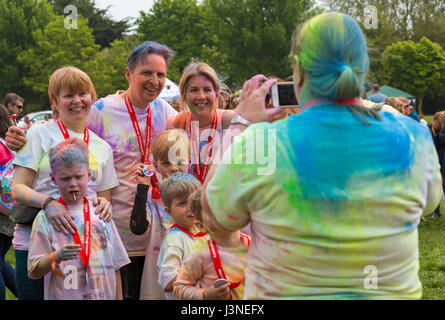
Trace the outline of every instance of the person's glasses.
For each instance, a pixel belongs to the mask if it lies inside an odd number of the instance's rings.
[[[21,110],[23,109],[23,105],[14,105]]]

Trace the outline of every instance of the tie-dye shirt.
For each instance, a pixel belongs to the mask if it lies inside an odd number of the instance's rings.
[[[49,160],[49,153],[50,149],[65,140],[56,121],[51,120],[45,123],[34,125],[27,132],[27,142],[21,150],[17,154],[12,164],[34,170],[36,174],[31,188],[36,191],[55,198],[56,200],[60,196],[58,187],[55,185],[50,176],[51,170]],[[94,199],[97,192],[112,189],[118,185],[118,181],[113,161],[113,154],[109,145],[89,129],[89,167],[93,176],[88,185],[88,199]],[[26,225],[16,224],[14,234],[13,245],[16,250],[28,250],[31,231],[31,226]],[[68,129],[69,137],[83,140],[84,134],[77,133]]]
[[[179,271],[177,279],[174,285],[174,292],[175,296],[182,300],[203,300],[203,294],[206,288],[213,286],[215,281],[219,278],[216,272],[211,255],[210,249],[208,245],[203,245],[193,252],[184,262]],[[242,246],[235,248],[229,248],[216,245],[224,273],[228,281],[240,284],[235,288],[231,288],[230,293],[233,300],[242,300],[244,289],[244,271],[246,264],[245,258],[248,248],[248,240],[244,237]],[[199,282],[199,288],[197,285]]]
[[[120,239],[119,235],[113,222],[103,222],[98,216],[92,213],[97,209],[90,204],[91,235],[91,247],[87,272],[79,255],[76,259],[61,262],[55,269],[63,275],[58,275],[52,271],[46,274],[44,278],[44,300],[116,300],[116,283],[115,272],[131,262]],[[33,224],[31,240],[28,258],[28,270],[32,273],[41,258],[59,249],[65,244],[75,244],[73,236],[56,231],[42,209],[37,216]],[[84,222],[83,205],[78,206],[68,206],[77,228],[82,245],[84,245]]]
[[[316,106],[281,121],[257,124],[247,128],[241,137],[234,140],[233,148],[236,161],[230,161],[230,152],[226,151],[223,164],[219,166],[206,191],[209,204],[218,222],[230,230],[240,229],[251,221],[252,239],[246,262],[245,299],[416,299],[421,298],[421,284],[418,277],[419,261],[417,228],[421,215],[432,212],[439,202],[441,191],[441,180],[437,155],[428,129],[408,117],[383,112],[381,121],[368,118],[372,125],[365,125],[343,106],[326,104]],[[255,164],[248,164],[249,156],[245,154],[246,144],[256,143],[256,149],[263,140],[264,150],[255,150]],[[258,165],[259,155],[264,155],[270,159]]]
[[[129,256],[145,256],[149,239],[149,230],[142,235],[134,235],[130,229],[130,219],[137,188],[135,181],[131,181],[131,169],[141,162],[141,154],[136,134],[124,100],[121,95],[117,93],[100,99],[93,105],[87,120],[88,127],[112,147],[114,159],[114,164],[119,181],[119,186],[111,191],[111,202],[113,209],[113,219]],[[178,113],[166,102],[159,98],[150,103],[151,107],[151,141],[166,129],[167,118]],[[145,143],[148,106],[144,109],[134,107],[135,114]],[[150,189],[147,202],[152,202]],[[152,214],[147,212],[148,217]]]

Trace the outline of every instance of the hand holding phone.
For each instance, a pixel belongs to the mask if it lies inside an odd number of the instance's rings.
[[[272,85],[271,89],[272,95],[272,103],[274,107],[298,107],[298,101],[295,95],[294,87],[293,82],[283,82]]]

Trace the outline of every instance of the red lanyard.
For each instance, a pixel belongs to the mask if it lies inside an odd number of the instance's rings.
[[[211,238],[208,242],[210,253],[216,273],[217,273],[218,278],[222,278],[227,280],[226,276],[222,267],[221,261],[219,255],[216,245],[215,241]],[[241,281],[237,282],[230,282],[229,280],[229,288],[233,289],[238,287],[241,283]],[[241,237],[247,239],[248,243],[248,248],[250,245],[250,241],[249,237],[245,234],[241,232]],[[230,300],[232,300],[231,294],[230,296]]]
[[[192,233],[186,229],[181,227],[176,224],[174,224],[171,228],[171,229],[176,228],[184,232],[189,235],[189,236],[193,238],[196,237],[202,237],[204,236],[208,234],[204,232],[199,232],[195,234]]]
[[[141,155],[141,162],[144,163],[148,160],[149,156],[150,147],[151,131],[151,107],[149,103],[146,130],[146,139],[145,148],[143,142],[142,135],[135,113],[134,108],[127,94],[125,94],[125,103],[133,125],[137,138]]]
[[[141,154],[141,162],[144,164],[150,164],[149,155],[150,150],[151,130],[151,107],[149,103],[148,111],[146,127],[146,132],[145,147],[144,145],[141,132],[134,110],[134,108],[127,93],[125,93],[124,100],[129,114],[136,134]],[[158,181],[155,174],[151,177],[152,195],[152,199],[160,199],[161,197],[159,190],[159,186]]]
[[[63,135],[65,140],[68,140],[70,137],[66,127],[65,126],[61,120],[59,119],[57,122],[58,125],[62,134]],[[84,141],[88,147],[89,144],[89,132],[87,126],[85,126],[84,137]]]
[[[197,174],[197,177],[201,183],[204,183],[205,178],[207,173],[209,160],[212,154],[212,149],[214,137],[217,126],[218,121],[217,120],[217,115],[215,109],[212,113],[212,118],[211,131],[208,140],[207,148],[204,163],[202,167],[201,162],[199,148],[199,132],[197,137],[195,137],[195,133],[193,129],[192,122],[192,116],[190,111],[190,136],[195,166]]]
[[[83,210],[84,216],[84,247],[82,244],[77,229],[75,231],[73,238],[76,244],[81,246],[80,256],[86,270],[88,266],[90,255],[91,232],[90,212],[88,199],[84,196],[84,206]],[[58,201],[66,207],[67,206],[63,199],[60,197]]]

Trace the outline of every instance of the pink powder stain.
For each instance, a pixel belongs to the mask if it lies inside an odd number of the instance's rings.
[[[236,217],[230,214],[227,214],[227,216],[230,220],[234,220],[237,221],[238,219],[238,217]]]

